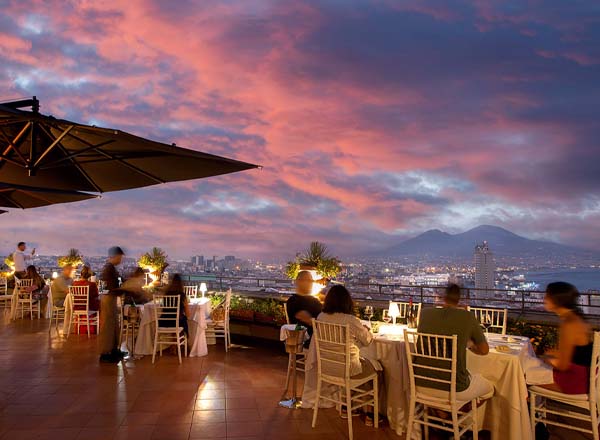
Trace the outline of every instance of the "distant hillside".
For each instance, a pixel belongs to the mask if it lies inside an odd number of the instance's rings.
[[[510,257],[542,258],[563,255],[590,257],[593,252],[552,242],[533,240],[520,236],[500,227],[487,225],[482,225],[462,233],[453,235],[436,229],[427,231],[421,234],[382,251],[379,256],[396,257],[412,256],[433,258],[440,257],[471,258],[476,244],[485,241],[489,243],[491,249],[496,255]]]

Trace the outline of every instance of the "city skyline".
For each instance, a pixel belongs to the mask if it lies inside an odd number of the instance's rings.
[[[360,255],[438,227],[453,234],[481,224],[497,224],[524,236],[599,250],[600,189],[597,106],[600,90],[600,30],[594,25],[600,17],[592,3],[531,5],[484,5],[479,2],[293,2],[187,2],[170,5],[148,0],[113,3],[109,5],[7,2],[0,15],[0,51],[4,61],[0,69],[1,100],[36,95],[41,100],[41,112],[90,124],[123,129],[150,138],[263,165],[263,170],[103,195],[102,199],[0,215],[0,250],[7,254],[20,239],[36,245],[42,254],[61,253],[73,246],[90,255],[102,255],[111,244],[120,244],[136,255],[158,245],[180,260],[198,253],[263,257],[293,255],[313,240],[325,241],[337,255]]]

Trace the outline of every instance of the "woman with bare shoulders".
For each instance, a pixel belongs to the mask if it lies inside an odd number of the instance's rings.
[[[553,383],[541,386],[549,389],[567,394],[587,394],[589,390],[589,381],[593,347],[591,327],[585,320],[578,306],[579,293],[574,285],[564,282],[556,282],[548,285],[546,290],[545,303],[546,310],[554,313],[559,316],[560,320],[558,347],[545,353],[546,362],[553,367]]]

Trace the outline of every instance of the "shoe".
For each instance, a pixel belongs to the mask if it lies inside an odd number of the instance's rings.
[[[128,356],[129,353],[128,352],[122,351],[119,349],[114,349],[113,351],[112,349],[111,355],[118,357],[122,359],[127,356]]]
[[[369,414],[366,414],[365,417],[365,425],[368,427],[372,427],[374,426],[374,422],[373,415]]]
[[[99,361],[102,363],[110,363],[115,364],[120,362],[121,358],[110,353],[111,354],[101,354],[100,357]]]

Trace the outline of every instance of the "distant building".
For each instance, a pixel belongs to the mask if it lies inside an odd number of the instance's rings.
[[[200,266],[204,266],[205,262],[204,261],[204,256],[198,255],[193,257],[192,257],[191,261],[193,265]]]
[[[496,270],[493,254],[489,248],[487,241],[485,241],[481,244],[478,244],[475,248],[474,254],[475,272],[475,289],[495,289],[495,268]]]

